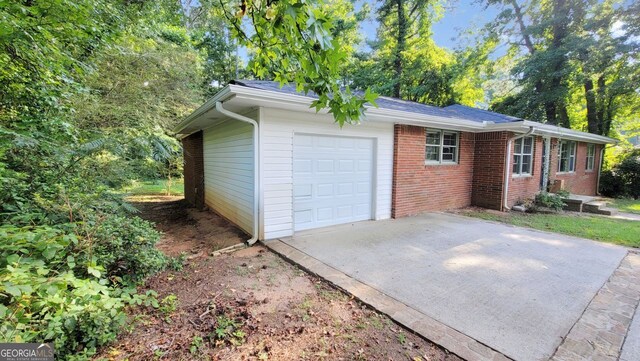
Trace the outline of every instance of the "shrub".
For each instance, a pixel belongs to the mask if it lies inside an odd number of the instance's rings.
[[[23,342],[54,342],[56,353],[61,359],[83,359],[95,353],[95,348],[114,339],[117,330],[125,321],[123,292],[109,286],[106,280],[95,277],[85,279],[76,277],[73,269],[77,267],[75,258],[69,251],[79,242],[76,236],[51,227],[18,228],[11,226],[1,226],[0,231],[0,317],[2,321],[0,332],[4,341]],[[100,275],[98,266],[91,272]],[[93,265],[84,265],[90,269]]]
[[[97,263],[104,267],[108,277],[120,277],[134,281],[140,280],[163,269],[167,264],[167,257],[154,246],[161,236],[150,223],[138,217],[130,217],[115,215],[102,220],[91,221],[91,235],[93,243],[92,255]]]
[[[640,151],[635,151],[624,159],[616,168],[617,173],[621,180],[624,186],[624,191],[625,195],[636,199],[640,198]]]
[[[631,197],[635,199],[640,198],[640,150],[635,150],[623,156],[623,160],[610,171],[603,172],[600,179],[600,190],[603,195],[614,197]]]
[[[157,305],[155,299],[137,295],[133,285],[121,280],[137,280],[161,269],[166,263],[166,258],[153,247],[159,236],[149,223],[136,217],[111,216],[96,225],[92,222],[53,226],[19,227],[8,225],[0,226],[0,318],[2,322],[0,329],[3,341],[26,342],[53,342],[57,354],[62,359],[87,359],[96,352],[96,348],[115,339],[117,332],[126,320],[124,308],[127,304],[149,302]],[[86,233],[89,228],[93,228],[93,233]]]
[[[535,200],[535,205],[550,208],[556,211],[560,211],[566,205],[563,199],[567,196],[566,192],[560,192],[556,194],[549,193],[545,192],[541,192],[536,195]]]
[[[600,193],[605,196],[610,197],[617,197],[622,196],[625,192],[625,187],[621,177],[617,176],[612,170],[606,170],[601,173],[600,180]]]

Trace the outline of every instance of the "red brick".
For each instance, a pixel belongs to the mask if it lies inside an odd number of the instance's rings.
[[[188,136],[182,139],[184,163],[184,190],[185,200],[192,206],[201,209],[204,207],[204,171],[203,148],[203,132],[199,131]]]

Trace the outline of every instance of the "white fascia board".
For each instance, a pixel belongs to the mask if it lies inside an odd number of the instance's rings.
[[[366,120],[437,128],[441,129],[473,132],[508,131],[519,133],[525,133],[533,127],[536,135],[548,135],[558,138],[603,144],[618,143],[615,139],[603,136],[573,130],[557,126],[524,120],[523,121],[504,123],[478,122],[460,118],[452,118],[421,114],[397,110],[368,106],[364,116]],[[201,115],[216,107],[216,102],[229,100],[231,98],[248,106],[255,106],[269,107],[313,113],[316,113],[315,109],[310,107],[311,102],[316,99],[306,96],[252,88],[239,85],[227,85],[212,98],[188,116],[172,130],[176,133],[180,133]],[[324,114],[329,113],[325,108],[317,113]]]
[[[481,131],[485,124],[460,118],[451,118],[420,114],[396,110],[367,106],[365,113],[365,119],[371,121],[378,121],[423,126],[429,126],[454,130],[477,131]],[[316,113],[315,108],[310,108],[310,104],[315,99],[310,97],[239,86],[232,86],[231,90],[236,94],[236,98],[251,101],[259,102],[261,106],[270,106],[294,110],[299,110],[314,113]],[[325,108],[318,113],[324,114],[329,113]]]
[[[488,131],[510,131],[523,133],[528,131],[532,126],[535,130],[534,134],[541,135],[548,135],[557,138],[602,144],[617,143],[617,140],[604,136],[584,132],[573,130],[558,126],[524,120],[519,122],[506,123],[488,124],[485,129]]]

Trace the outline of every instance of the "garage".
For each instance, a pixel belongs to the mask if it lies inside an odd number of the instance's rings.
[[[366,138],[304,134],[294,134],[293,151],[293,201],[294,231],[309,229],[372,219],[373,189],[374,139]]]

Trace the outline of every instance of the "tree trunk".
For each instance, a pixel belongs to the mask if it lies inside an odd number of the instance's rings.
[[[516,0],[511,0],[510,3],[513,8],[515,17],[524,43],[530,55],[534,55],[537,52],[526,25],[524,19],[524,15],[521,7]],[[552,102],[545,101],[543,104],[546,120],[548,123],[555,124],[557,123],[556,116],[556,105]],[[545,94],[545,86],[541,80],[537,80],[534,86],[535,91],[538,96],[541,96]]]
[[[554,57],[553,61],[549,92],[556,94],[551,101],[553,104],[554,112],[552,119],[548,119],[549,122],[567,127],[570,126],[565,102],[566,90],[563,84],[563,77],[562,72],[566,64],[566,56],[561,52],[557,57]],[[561,49],[564,45],[565,40],[567,36],[567,25],[570,20],[570,10],[565,0],[555,0],[553,6],[554,6],[552,32],[552,43],[551,45],[553,49]]]
[[[590,77],[584,80],[583,84],[585,92],[586,107],[587,111],[587,116],[588,132],[594,134],[599,134],[599,127],[597,113],[596,96],[595,98],[593,81]]]
[[[396,41],[397,41],[394,57],[394,70],[395,76],[393,90],[393,96],[397,98],[401,98],[401,82],[403,71],[403,61],[402,57],[406,47],[407,30],[408,25],[405,12],[403,0],[396,0],[397,12],[398,29]]]

